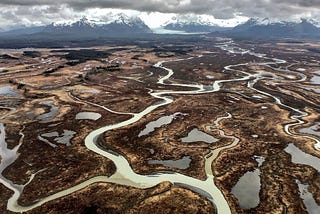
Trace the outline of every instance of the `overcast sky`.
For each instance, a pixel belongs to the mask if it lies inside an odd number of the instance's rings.
[[[175,14],[189,14],[187,13],[212,15],[216,19],[220,19],[224,20],[245,17],[269,17],[283,20],[290,19],[297,19],[303,17],[313,18],[319,20],[320,18],[320,0],[0,0],[0,27],[4,28],[15,25],[41,25],[50,23],[55,21],[74,20],[82,16],[95,17],[101,16],[102,17],[112,9],[135,15],[139,15],[152,27],[158,26],[170,18]]]

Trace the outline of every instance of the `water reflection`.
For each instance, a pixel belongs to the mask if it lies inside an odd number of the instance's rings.
[[[196,128],[195,128],[189,132],[187,137],[181,138],[181,141],[185,143],[200,142],[204,142],[209,144],[214,143],[220,140],[206,133],[201,131]]]
[[[71,144],[71,141],[74,136],[76,133],[76,132],[64,129],[62,134],[61,135],[57,132],[51,132],[42,134],[37,138],[40,140],[55,148],[57,145],[55,144],[62,144],[68,146],[72,145]]]
[[[297,182],[299,189],[301,199],[302,197],[303,202],[306,207],[308,213],[311,214],[319,214],[320,212],[320,207],[316,202],[313,196],[308,190],[309,185],[301,184],[298,180]]]
[[[300,129],[299,132],[304,133],[310,134],[312,135],[319,136],[320,138],[320,123],[317,123],[313,125],[313,126]]]
[[[46,100],[48,101],[43,101],[38,104],[43,105],[45,105],[49,107],[50,107],[50,111],[47,113],[42,114],[36,117],[36,119],[41,121],[42,122],[47,123],[45,122],[49,122],[58,115],[58,110],[60,109],[56,106],[55,106],[53,101],[51,100]]]
[[[171,124],[173,120],[179,117],[182,117],[187,115],[179,112],[176,113],[171,115],[161,117],[155,121],[153,121],[147,124],[145,128],[139,133],[138,137],[142,137],[143,136],[148,135],[154,131],[155,131],[156,128],[159,128],[165,125]]]
[[[238,200],[240,207],[244,209],[248,209],[257,207],[260,201],[259,199],[260,185],[260,171],[261,170],[257,169],[252,172],[248,172],[243,175],[232,189],[232,193]]]
[[[148,164],[158,164],[169,167],[180,169],[185,169],[189,168],[191,161],[191,160],[190,156],[184,156],[183,158],[176,160],[150,160],[149,159]]]
[[[301,150],[293,144],[289,144],[285,150],[287,153],[291,154],[292,158],[292,162],[295,163],[308,165],[314,168],[320,172],[320,159],[316,157],[306,153]]]
[[[8,86],[2,86],[4,87],[0,87],[0,96],[13,96],[15,97],[20,95],[12,88],[14,87]]]
[[[244,209],[249,209],[257,207],[260,201],[259,194],[261,186],[260,175],[260,168],[264,162],[266,158],[259,156],[254,156],[254,158],[258,163],[258,168],[256,169],[252,172],[247,172],[241,177],[237,183],[232,189],[232,193],[238,200],[240,207]]]
[[[101,118],[101,114],[93,112],[81,112],[76,115],[76,120],[97,120]]]

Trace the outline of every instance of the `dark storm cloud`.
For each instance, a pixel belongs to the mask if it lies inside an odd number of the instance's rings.
[[[89,8],[107,8],[130,9],[141,11],[151,12],[180,13],[210,14],[223,18],[230,18],[235,13],[241,13],[248,16],[259,16],[263,17],[270,16],[278,16],[283,17],[293,15],[309,8],[311,9],[320,8],[320,0],[241,0],[54,0],[1,0],[0,5],[30,6],[49,5],[58,5],[65,4],[76,10],[85,10]]]
[[[184,14],[188,13],[213,15],[217,19],[229,19],[239,15],[250,17],[266,17],[282,19],[288,19],[306,16],[310,16],[320,18],[320,0],[0,0],[0,27],[5,26],[30,23],[46,24],[57,20],[72,19],[81,15],[85,15],[89,9],[96,8],[128,9],[146,12],[156,12]]]

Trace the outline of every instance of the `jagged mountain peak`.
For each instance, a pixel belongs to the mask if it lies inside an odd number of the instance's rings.
[[[65,21],[53,22],[51,25],[55,27],[59,27],[76,26],[89,26],[93,27],[95,26],[97,21],[93,20],[89,20],[88,18],[84,16],[85,17],[80,18],[79,20],[73,21]]]
[[[255,25],[267,25],[282,24],[286,24],[291,23],[291,22],[280,20],[279,19],[265,18],[256,17],[254,18],[250,18],[246,23],[246,24]]]
[[[83,17],[75,21],[57,22],[47,26],[44,31],[51,33],[66,33],[70,34],[73,33],[75,34],[80,33],[84,35],[115,34],[138,33],[150,33],[152,32],[148,26],[138,17],[133,16],[129,16],[123,13],[113,14],[111,13],[106,15],[103,19],[90,19],[86,17]]]
[[[85,16],[83,17],[78,21],[77,21],[74,23],[72,24],[80,27],[82,26],[86,26],[95,27],[96,25],[94,21],[91,21],[86,17]]]
[[[229,34],[236,36],[252,37],[259,38],[316,38],[320,36],[320,28],[313,24],[312,20],[306,19],[301,19],[286,21],[276,19],[262,18],[252,18],[243,24],[236,26]]]
[[[137,16],[129,16],[123,13],[119,13],[110,17],[109,23],[115,23],[127,25],[131,26],[136,25],[145,25],[145,23]]]
[[[104,25],[112,23],[122,24],[129,25],[133,26],[132,25],[140,23],[140,24],[145,23],[137,16],[129,16],[123,13],[119,13],[113,14],[114,13],[110,13],[102,19],[89,19],[89,18],[85,16],[78,20],[74,21],[65,21],[55,22],[50,25],[57,26],[92,26],[92,27],[100,25]]]
[[[131,17],[130,17],[127,15],[123,13],[118,13],[111,15],[114,20],[126,21],[131,20],[133,16]]]
[[[218,31],[224,31],[230,28],[224,26],[220,26],[216,23],[214,17],[206,15],[201,15],[187,14],[185,15],[179,15],[172,17],[172,19],[165,23],[162,27],[167,30],[181,31],[189,33],[202,33]]]
[[[264,18],[254,17],[256,18],[251,18],[245,23],[243,24],[252,25],[262,25],[260,26],[267,25],[275,25],[279,24],[284,25],[290,25],[301,24],[306,23],[314,25],[318,27],[320,27],[320,22],[310,18],[304,18],[292,20],[283,20],[268,18]]]
[[[314,20],[316,19],[308,18],[304,18],[300,20],[302,20],[302,22],[307,22],[319,28],[320,28],[320,21]]]

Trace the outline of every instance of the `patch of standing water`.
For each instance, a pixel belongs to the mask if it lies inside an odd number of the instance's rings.
[[[320,70],[316,70],[318,71],[314,71],[313,73],[319,76],[320,76]]]
[[[310,134],[313,135],[320,137],[320,123],[316,123],[316,124],[310,127],[303,128],[299,130],[299,132],[304,133]]]
[[[308,185],[302,184],[298,181],[296,181],[298,185],[300,194],[301,199],[302,197],[303,202],[306,207],[308,213],[311,214],[319,214],[320,212],[320,207],[316,202],[313,196],[308,190]]]
[[[50,107],[50,112],[42,114],[36,117],[37,120],[39,120],[44,123],[49,122],[55,117],[58,115],[58,110],[60,109],[56,106],[55,106],[53,101],[51,100],[46,100],[48,101],[43,101],[38,104],[42,105],[45,105]]]
[[[20,145],[16,146],[15,148],[11,150],[7,148],[6,137],[5,128],[4,124],[0,123],[0,154],[1,158],[0,167],[0,177],[1,175],[1,174],[4,170],[6,168],[10,165],[17,159],[18,155],[17,150],[19,149]]]
[[[21,131],[20,134],[22,137],[19,142],[19,144],[12,149],[13,150],[9,149],[6,141],[6,136],[5,127],[3,123],[0,123],[0,155],[1,159],[0,164],[0,180],[2,184],[14,192],[13,196],[20,196],[24,189],[26,185],[27,185],[31,182],[35,175],[36,174],[32,174],[28,182],[22,185],[16,184],[14,183],[10,180],[6,178],[2,175],[3,171],[9,166],[14,163],[19,156],[19,155],[18,151],[22,143],[22,141],[24,136]]]
[[[12,88],[14,87],[8,86],[2,86],[4,87],[0,87],[0,96],[11,96],[15,97],[20,95]]]
[[[51,132],[43,134],[40,136],[45,137],[49,137],[47,138],[55,137],[59,136],[59,133],[57,132]]]
[[[194,128],[189,132],[187,137],[181,138],[181,141],[185,143],[202,142],[208,143],[209,144],[214,143],[220,140],[206,133],[201,131],[196,128]]]
[[[291,154],[292,158],[292,162],[294,163],[308,165],[312,167],[318,171],[319,173],[320,171],[320,159],[316,157],[306,153],[301,150],[293,144],[289,144],[285,150],[285,152]]]
[[[259,199],[260,185],[260,171],[261,170],[257,169],[252,172],[248,172],[243,175],[232,189],[232,193],[238,200],[240,207],[244,209],[249,209],[257,207],[260,201]]]
[[[320,88],[304,88],[311,91],[312,91],[312,92],[320,94]]]
[[[161,117],[155,121],[153,121],[147,124],[145,128],[139,133],[138,137],[142,137],[143,136],[148,135],[154,131],[155,131],[156,128],[159,128],[165,125],[171,124],[173,120],[179,117],[182,117],[187,115],[179,112],[175,113],[176,114]]]
[[[148,164],[158,164],[169,167],[180,169],[185,169],[189,168],[191,161],[191,160],[190,156],[184,156],[183,158],[176,160],[150,160],[149,159]]]
[[[77,114],[75,119],[78,120],[97,120],[101,118],[101,114],[93,112],[81,112]]]
[[[316,75],[314,75],[310,80],[311,84],[318,85],[320,85],[320,76]]]
[[[61,135],[57,132],[51,132],[43,134],[40,136],[38,136],[38,139],[46,143],[55,148],[57,145],[52,142],[46,138],[54,138],[53,141],[58,144],[62,144],[68,146],[72,145],[71,144],[71,140],[74,136],[76,133],[76,132],[68,130],[63,130],[63,132]]]
[[[260,201],[259,195],[261,183],[260,180],[260,169],[258,168],[252,172],[248,172],[243,175],[232,189],[232,193],[238,200],[240,207],[244,209],[249,209],[257,207]],[[264,157],[256,156],[255,155],[255,159],[258,163],[258,167],[262,166],[263,162],[265,161]]]
[[[54,148],[58,147],[56,146],[58,145],[56,145],[53,143],[52,143],[48,140],[47,139],[40,136],[38,136],[38,140],[39,140],[49,145]]]

